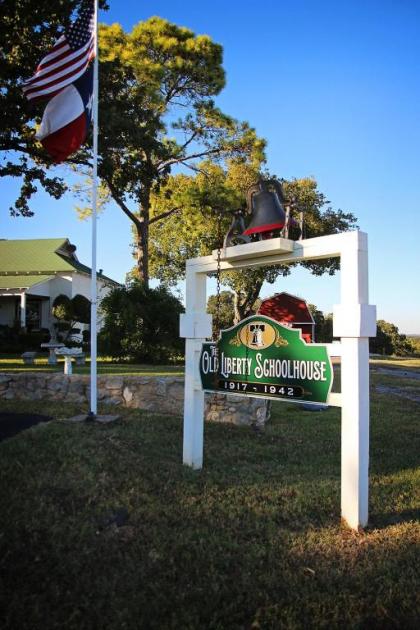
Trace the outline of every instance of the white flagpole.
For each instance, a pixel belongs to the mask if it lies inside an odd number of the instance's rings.
[[[91,333],[90,337],[91,347],[91,357],[90,380],[91,387],[90,398],[90,417],[97,416],[97,275],[96,271],[97,267],[96,257],[97,225],[97,174],[98,152],[98,29],[98,0],[94,0],[95,40],[94,74],[93,81],[93,163],[92,186],[92,247],[91,300]]]

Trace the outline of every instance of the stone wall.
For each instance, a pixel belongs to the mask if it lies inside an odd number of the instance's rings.
[[[100,375],[98,379],[98,401],[101,403],[145,410],[161,414],[183,414],[184,379],[180,377],[128,376],[108,376]],[[76,375],[68,376],[58,373],[20,372],[22,373],[0,373],[0,399],[13,400],[46,400],[79,403],[88,403],[90,395],[90,375]],[[262,427],[267,419],[267,402],[261,399],[247,398],[232,394],[206,394],[205,416],[207,420]]]

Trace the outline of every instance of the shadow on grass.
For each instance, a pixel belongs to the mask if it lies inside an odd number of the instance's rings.
[[[370,528],[381,529],[394,525],[399,525],[411,522],[420,522],[420,508],[414,508],[412,509],[401,510],[400,512],[395,511],[386,513],[372,513],[370,517],[369,526]]]
[[[31,413],[0,413],[0,442],[5,439],[14,436],[22,431],[42,422],[47,422],[53,419],[51,416],[47,416]]]

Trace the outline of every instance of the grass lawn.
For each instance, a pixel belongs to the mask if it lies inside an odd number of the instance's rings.
[[[370,526],[359,534],[340,525],[340,409],[312,413],[280,402],[274,404],[273,418],[262,434],[251,429],[212,424],[205,425],[205,468],[197,473],[182,466],[182,422],[180,417],[161,417],[126,409],[115,425],[71,425],[60,418],[81,411],[72,405],[3,401],[0,411],[30,411],[49,414],[55,419],[0,443],[1,506],[0,571],[3,581],[0,592],[4,629],[152,629],[378,628],[418,628],[419,616],[419,474],[418,403],[374,391],[383,380],[380,374],[372,374]],[[120,508],[126,509],[129,518],[119,527],[111,521]],[[393,384],[404,386],[404,380],[391,376]]]
[[[184,365],[170,365],[168,366],[119,363],[107,357],[98,357],[98,374],[133,375],[175,375],[184,376]],[[64,359],[60,358],[56,366],[49,365],[47,361],[47,355],[37,357],[35,360],[35,366],[29,366],[25,365],[20,355],[10,355],[0,354],[0,371],[15,372],[25,371],[48,372],[63,372]],[[420,369],[420,357],[392,357],[386,356],[382,357],[376,356],[370,359],[370,364],[377,367],[392,368],[400,368],[406,370]],[[73,361],[73,373],[78,374],[88,374],[90,371],[90,358],[88,357],[86,361],[86,366],[77,367]]]
[[[184,374],[184,365],[160,365],[120,363],[112,361],[109,357],[99,357],[97,365],[98,370],[98,374],[121,375],[128,375],[183,376]],[[47,359],[47,355],[35,358],[35,365],[30,366],[24,364],[20,355],[0,355],[0,371],[9,372],[21,372],[25,371],[44,372],[64,372],[64,359],[60,358],[57,365],[49,365]],[[88,356],[85,366],[76,366],[73,361],[73,374],[90,374],[90,359]]]
[[[380,357],[376,356],[370,358],[370,364],[379,367],[387,367],[405,369],[420,369],[420,357],[394,357],[388,356]]]

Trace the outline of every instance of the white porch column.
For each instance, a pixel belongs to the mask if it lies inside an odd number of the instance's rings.
[[[203,464],[204,399],[204,393],[201,388],[199,372],[199,357],[202,344],[206,338],[211,336],[211,316],[206,313],[206,275],[202,273],[196,273],[187,267],[186,280],[186,313],[181,315],[180,326],[180,336],[186,338],[185,359],[184,423],[183,450],[183,463],[195,469],[201,469]]]
[[[369,427],[369,337],[376,335],[376,307],[368,305],[368,257],[367,234],[360,232],[355,232],[349,235],[341,254],[341,305],[334,307],[334,336],[340,336],[342,349],[341,368],[342,412],[341,451],[341,516],[353,530],[366,526],[368,521]]]
[[[26,328],[26,296],[27,298],[25,291],[23,291],[20,296],[20,324],[21,328]]]

